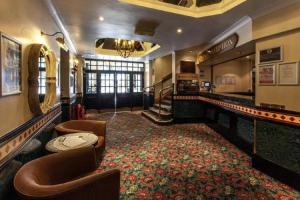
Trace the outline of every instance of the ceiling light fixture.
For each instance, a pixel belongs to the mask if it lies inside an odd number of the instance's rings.
[[[56,32],[52,34],[48,34],[42,31],[41,30],[41,35],[44,36],[44,35],[52,37],[57,35],[60,34],[62,35],[62,37],[58,37],[57,36],[56,41],[58,45],[58,46],[66,51],[67,51],[69,50],[65,42],[64,35],[62,32]]]
[[[135,42],[134,40],[130,40],[116,39],[115,42],[115,48],[118,53],[121,57],[126,58],[130,57],[135,51]]]
[[[100,21],[104,21],[104,17],[100,16],[99,19]]]
[[[181,34],[182,33],[182,29],[180,28],[178,28],[177,31],[178,34]]]

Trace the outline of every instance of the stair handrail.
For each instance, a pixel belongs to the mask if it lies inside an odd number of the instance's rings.
[[[164,83],[172,79],[172,73],[170,73],[163,77],[162,78],[161,80],[151,86],[144,87],[143,90],[143,99],[144,109],[145,107],[145,99],[147,95],[150,99],[154,99],[153,100],[154,103],[156,101],[156,97],[155,99],[156,93],[156,89],[157,91],[159,84],[160,86],[160,88],[164,88]],[[147,105],[146,107],[148,107],[148,102]],[[149,101],[151,102],[152,102],[152,101]]]
[[[174,90],[174,84],[171,85],[165,88],[162,88],[159,92],[159,117],[161,117],[161,104],[163,92],[166,90],[172,89],[171,92],[172,94]]]
[[[143,92],[146,92],[146,89],[150,88],[154,88],[154,90],[156,86],[160,84],[162,84],[167,81],[171,79],[172,77],[172,73],[168,74],[161,79],[161,80],[156,83],[155,83],[151,86],[145,87],[143,88]]]

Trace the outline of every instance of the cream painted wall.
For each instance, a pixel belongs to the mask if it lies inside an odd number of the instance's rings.
[[[253,39],[257,39],[271,35],[284,32],[298,28],[300,28],[300,0],[299,3],[294,4],[285,8],[279,10],[253,20]]]
[[[153,70],[148,74],[152,76],[152,84],[153,86],[156,82],[157,83],[162,80],[162,78],[166,76],[167,75],[172,73],[172,54],[168,55],[154,59],[155,60],[150,61],[150,70]],[[155,98],[156,100],[159,96],[159,92],[162,88],[162,86],[163,85],[159,84],[155,87]],[[164,88],[172,84],[172,83],[171,79],[170,81],[164,83]]]
[[[152,83],[156,83],[158,82],[165,76],[171,73],[172,73],[172,56],[171,54],[169,55],[165,55],[167,56],[157,58],[151,61],[151,67],[153,71],[152,77],[153,75],[154,77],[154,82]]]
[[[300,15],[300,2],[293,5],[254,20],[253,23],[253,34],[255,39],[257,39],[256,48],[256,52],[259,52],[259,50],[276,46],[281,45],[283,46],[283,51],[284,62],[293,61],[300,61]],[[300,97],[300,86],[259,86],[257,79],[256,90],[256,105],[263,103],[285,105],[286,109],[289,110],[300,112],[300,105],[299,101]],[[256,55],[257,59],[256,67],[257,74],[259,69],[258,60],[260,56]]]
[[[203,81],[210,81],[211,83],[211,67],[209,66],[200,66],[199,69],[199,71],[203,71],[202,75],[203,73],[203,76],[199,78],[200,82]]]
[[[260,103],[276,104],[281,105],[285,105],[286,109],[288,110],[300,112],[300,86],[259,86],[257,79],[256,94],[256,105],[260,105]],[[274,37],[262,40],[257,42],[256,47],[256,52],[259,52],[260,49],[263,49],[276,46],[281,45],[283,46],[283,50],[284,62],[293,61],[300,61],[300,31],[288,33]],[[257,62],[256,71],[258,71],[259,66]],[[259,59],[257,54],[257,60]]]
[[[147,62],[145,62],[145,66],[144,79],[144,87],[148,87],[152,85],[152,78],[151,80],[152,74],[152,70],[150,70],[150,64],[147,60]]]
[[[22,69],[22,93],[19,95],[4,97],[0,97],[0,112],[1,110],[0,119],[1,122],[0,127],[0,135],[3,135],[19,126],[32,118],[32,115],[29,109],[27,98],[28,94],[27,90],[28,88],[27,80],[28,74],[28,67],[27,65],[28,61],[27,57],[29,52],[28,45],[35,43],[41,43],[45,44],[53,50],[58,58],[59,56],[59,50],[54,38],[41,37],[40,30],[51,33],[59,30],[48,12],[47,8],[41,0],[32,0],[28,1],[20,0],[2,0],[0,3],[0,31],[20,41],[23,45],[23,49],[22,54],[23,54]]]
[[[197,56],[195,51],[192,51],[185,50],[181,51],[176,51],[175,54],[175,61],[176,69],[176,73],[180,73],[180,61],[189,61],[196,62],[196,60]],[[196,74],[199,74],[199,69],[200,68],[196,67]]]
[[[223,64],[217,65],[213,67],[213,72],[214,84],[216,85],[215,92],[247,92],[252,89],[251,75],[252,71],[251,62],[237,60],[235,61],[231,61]],[[216,82],[216,78],[219,76],[226,76],[235,77],[236,83],[231,85],[222,85],[224,84],[217,85]]]

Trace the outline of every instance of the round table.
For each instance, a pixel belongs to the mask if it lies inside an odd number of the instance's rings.
[[[67,134],[53,139],[46,144],[46,149],[50,152],[59,152],[66,151],[74,149],[86,147],[91,146],[96,144],[98,140],[98,137],[94,134],[86,132],[81,132],[79,133]]]

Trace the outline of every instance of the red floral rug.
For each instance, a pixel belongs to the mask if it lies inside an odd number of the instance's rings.
[[[127,200],[136,199],[168,199],[172,200],[229,199],[239,199],[243,200],[252,199],[258,200],[275,199],[282,199],[293,200],[300,199],[300,193],[252,168],[250,157],[245,154],[204,124],[184,124],[168,126],[158,126],[143,118],[137,113],[131,113],[110,114],[103,114],[96,116],[100,120],[108,120],[107,145],[105,156],[103,161],[99,167],[99,172],[105,171],[110,169],[117,168],[121,170],[121,199]]]

